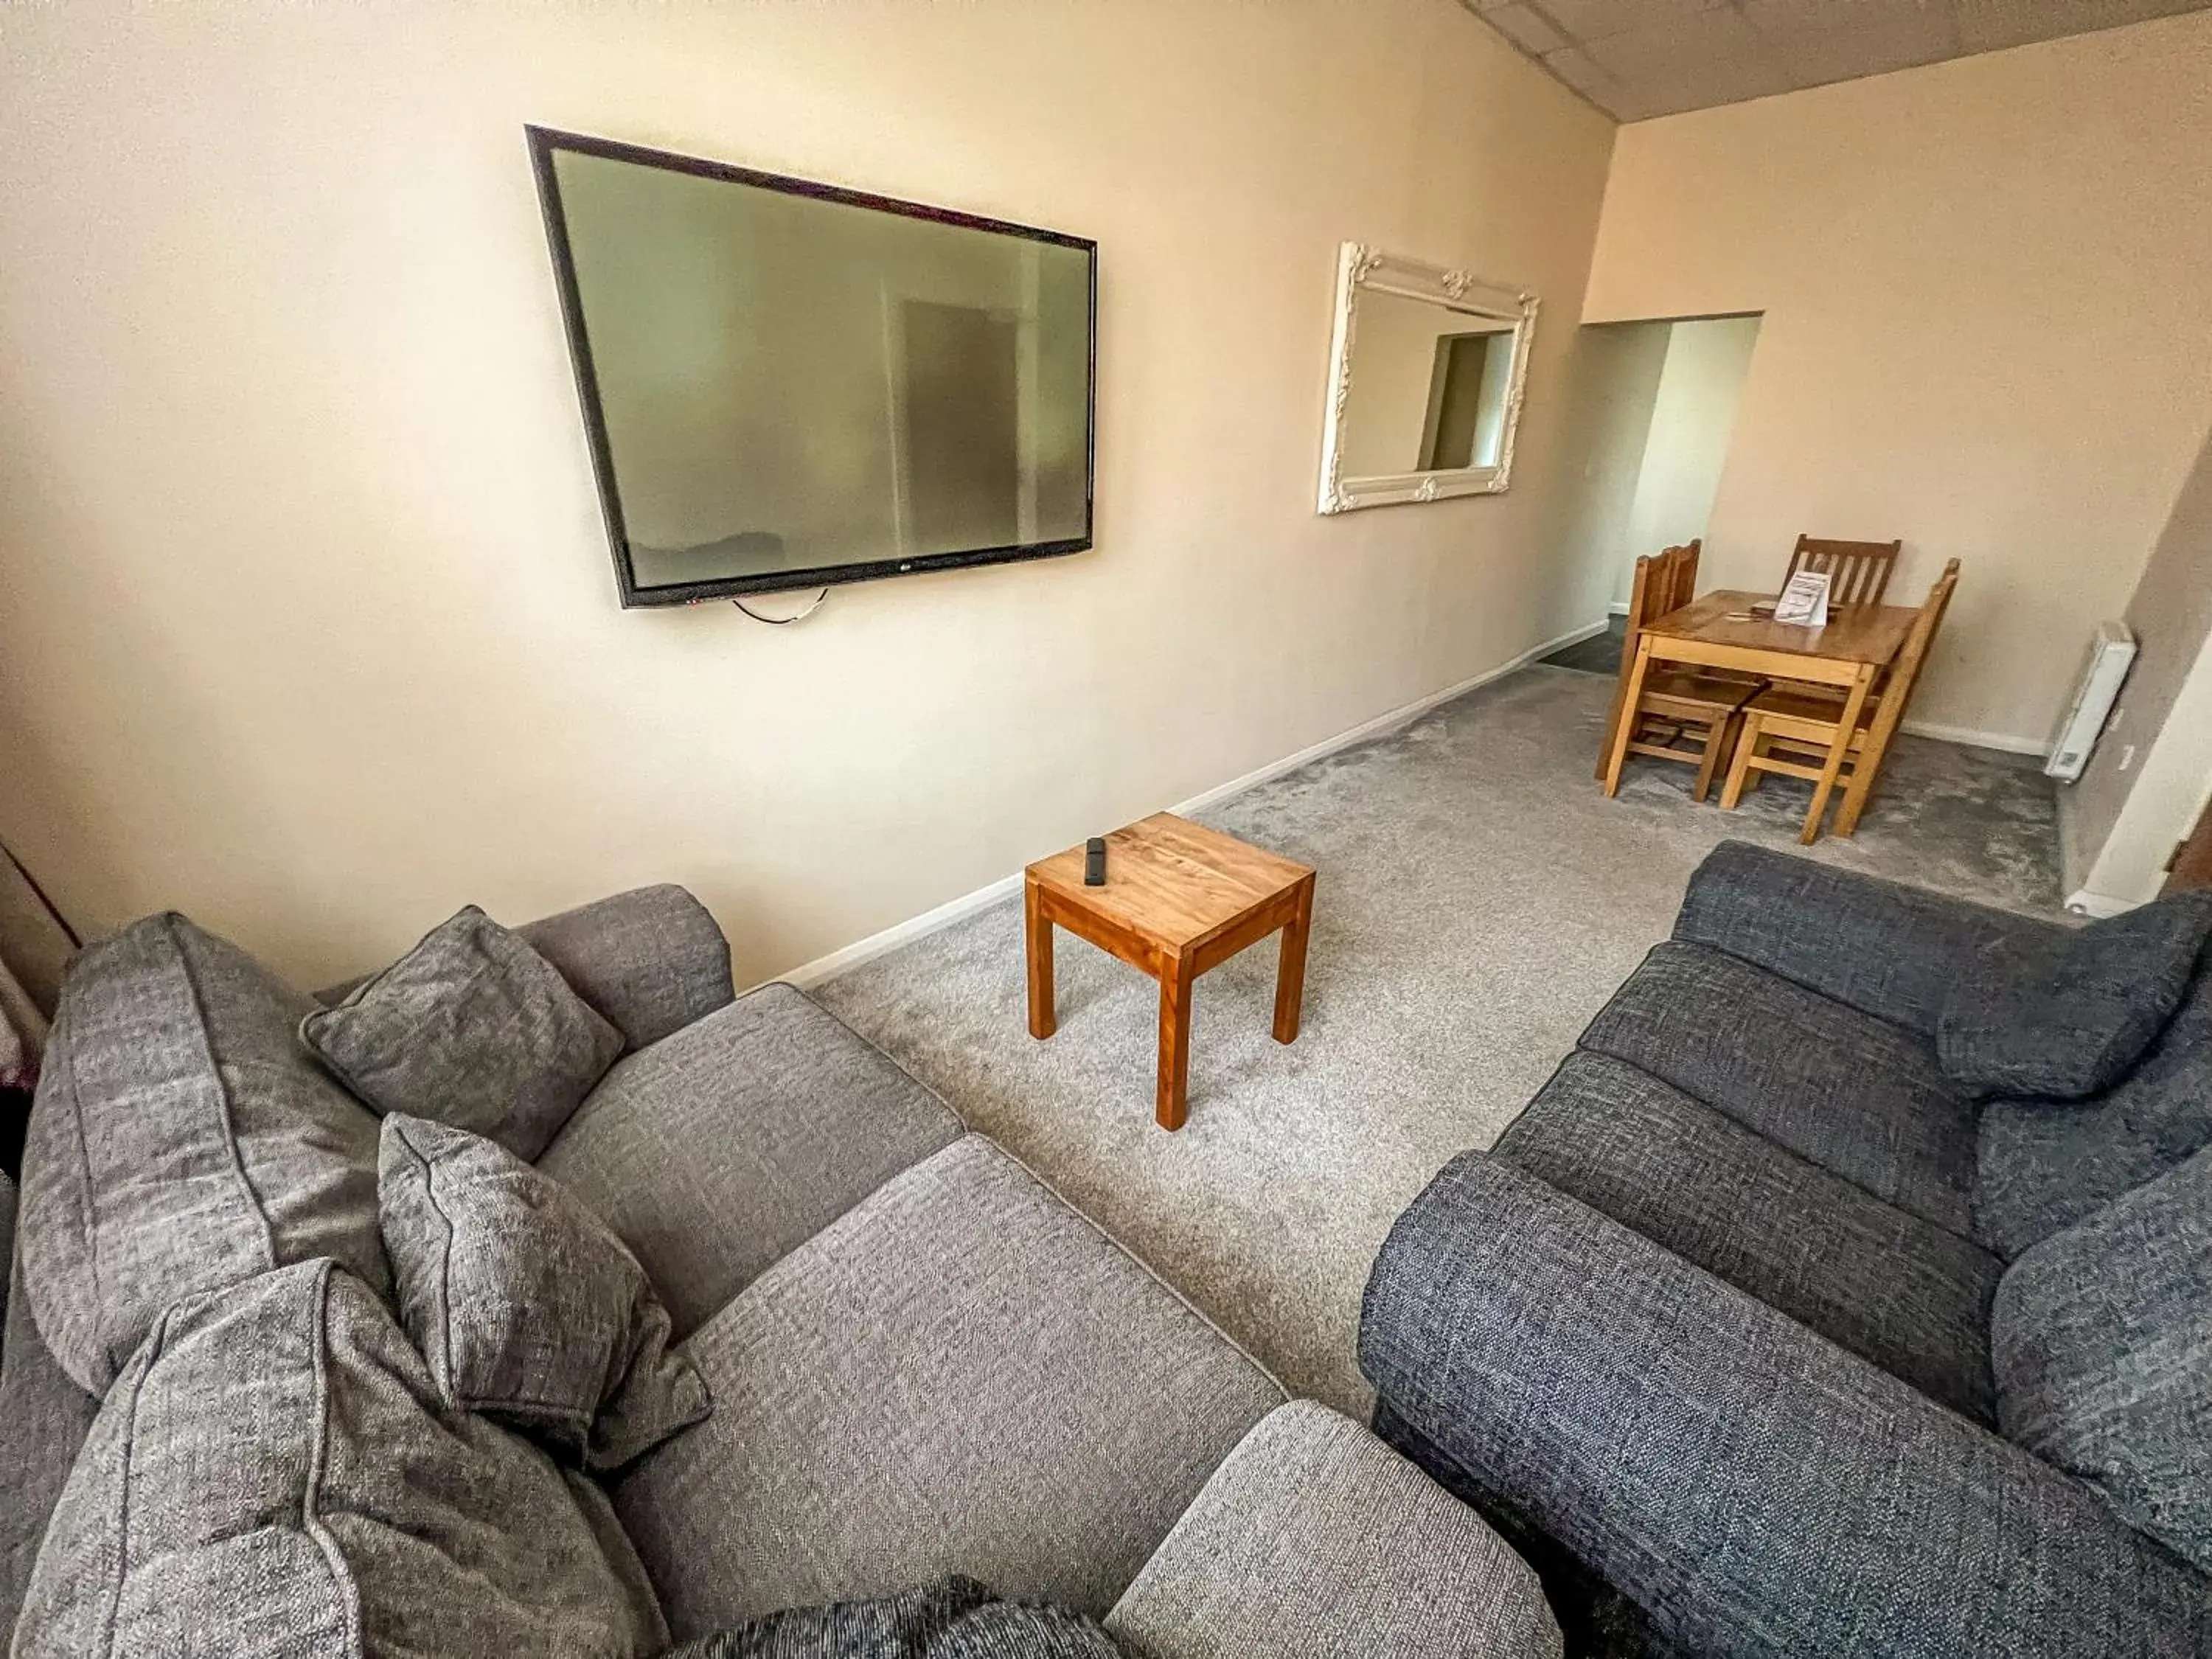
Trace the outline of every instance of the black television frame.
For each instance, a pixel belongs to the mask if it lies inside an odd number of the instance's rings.
[[[528,124],[526,129],[604,520],[623,608],[685,605],[761,592],[804,590],[933,571],[1052,557],[1092,548],[1097,476],[1097,243],[1091,239],[609,139]],[[553,160],[558,151],[569,151],[1076,249],[1086,254],[1089,272],[1084,526],[1081,536],[1047,541],[871,561],[687,583],[641,586],[635,577]]]

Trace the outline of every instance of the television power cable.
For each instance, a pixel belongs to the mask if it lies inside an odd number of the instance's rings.
[[[740,598],[733,598],[731,602],[744,615],[757,622],[773,626],[787,626],[804,620],[819,610],[826,599],[830,588],[825,585],[805,607],[791,615],[781,617],[766,616],[754,611]]]

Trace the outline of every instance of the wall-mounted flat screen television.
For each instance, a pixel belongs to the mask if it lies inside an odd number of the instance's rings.
[[[1091,545],[1097,244],[1084,239],[630,145],[533,127],[530,143],[605,523],[624,605],[667,605],[1067,553]]]

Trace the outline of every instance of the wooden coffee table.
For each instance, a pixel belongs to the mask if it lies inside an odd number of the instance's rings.
[[[1298,1030],[1315,878],[1314,870],[1170,814],[1160,813],[1109,834],[1105,884],[1084,885],[1085,848],[1080,845],[1026,867],[1024,886],[1030,1032],[1041,1040],[1055,1031],[1052,927],[1059,925],[1156,978],[1161,987],[1157,1117],[1163,1127],[1179,1130],[1186,1120],[1193,984],[1197,977],[1276,930],[1283,931],[1272,1035],[1283,1044],[1294,1041]]]

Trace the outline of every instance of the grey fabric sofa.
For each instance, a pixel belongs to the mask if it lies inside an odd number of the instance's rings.
[[[952,1571],[1099,1617],[1151,1659],[1263,1654],[1556,1656],[1560,1638],[1533,1574],[1482,1521],[1358,1425],[1316,1405],[1290,1403],[1269,1375],[1129,1253],[885,1056],[787,984],[732,998],[726,942],[696,900],[665,886],[623,896],[520,930],[628,1046],[537,1162],[605,1220],[643,1264],[714,1397],[713,1414],[618,1473],[608,1492],[678,1640],[784,1607],[891,1593]],[[23,1288],[19,1247],[0,1358],[0,1646],[6,1646],[58,1498],[99,1407],[48,1352]]]
[[[16,1189],[13,1179],[4,1171],[0,1171],[0,1260],[11,1260],[16,1205]],[[0,1280],[0,1327],[3,1327],[7,1304],[5,1282]]]
[[[1694,875],[1671,939],[1656,946],[1492,1152],[1455,1158],[1399,1220],[1374,1268],[1362,1314],[1361,1363],[1379,1392],[1375,1425],[1389,1442],[1491,1515],[1543,1571],[1573,1651],[1864,1656],[2166,1656],[2212,1653],[2212,1579],[2122,1515],[2106,1491],[2001,1435],[1990,1335],[2022,1269],[2066,1240],[2060,1293],[2093,1316],[2124,1302],[2138,1252],[2098,1243],[2095,1228],[2146,1194],[2200,1190],[2212,1139],[2212,973],[2201,960],[2181,1006],[2127,1075],[2100,1099],[1969,1101],[1948,1083],[1934,1042],[1950,986],[1986,951],[2051,947],[2059,925],[1984,909],[1741,844],[1726,844]],[[2209,1420],[2202,1387],[2212,1331],[2212,1217],[2187,1213],[2180,1297],[2161,1364],[2191,1367],[2201,1384],[2165,1473],[2192,1486],[2201,1521]],[[2136,1385],[2113,1346],[2092,1383],[2124,1416]]]

